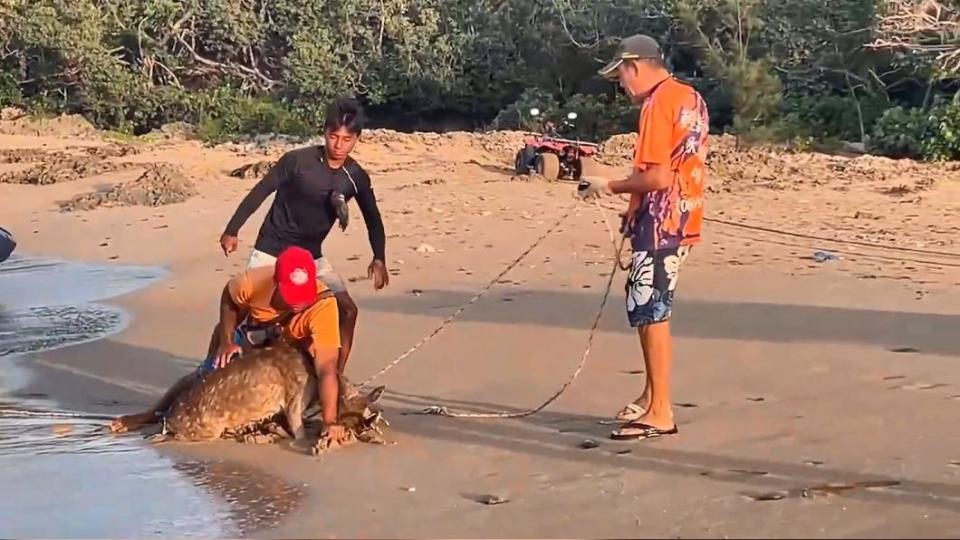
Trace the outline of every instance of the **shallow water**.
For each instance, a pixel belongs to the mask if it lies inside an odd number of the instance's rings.
[[[164,455],[137,435],[112,436],[104,431],[107,418],[59,408],[57,404],[19,391],[29,379],[29,358],[23,355],[101,338],[124,329],[129,319],[123,310],[97,302],[145,287],[165,275],[163,269],[75,263],[44,259],[16,258],[0,264],[0,537],[54,537],[69,538],[152,537],[165,536],[199,538],[242,536],[251,531],[271,528],[298,505],[303,495],[298,488],[278,480],[220,462],[183,461]]]
[[[15,256],[0,265],[0,357],[52,349],[93,340],[122,330],[128,322],[125,312],[118,308],[96,302],[140,289],[167,275],[163,269],[150,267],[88,264],[46,259]]]
[[[164,536],[197,538],[236,537],[251,531],[275,527],[282,517],[297,507],[303,495],[299,489],[284,482],[227,464],[181,461],[162,455],[137,436],[116,437],[103,433],[104,422],[97,419],[48,417],[43,410],[25,408],[23,402],[0,404],[0,529],[0,537],[143,538]]]
[[[96,264],[66,261],[56,259],[15,256],[0,265],[0,305],[8,309],[18,309],[41,306],[76,305],[112,298],[140,289],[159,279],[167,277],[167,271],[157,267]]]
[[[54,349],[68,345],[78,344],[100,338],[118,331],[126,326],[127,320],[125,313],[121,309],[99,304],[85,304],[77,306],[68,305],[62,306],[34,307],[12,311],[0,311],[0,357]]]

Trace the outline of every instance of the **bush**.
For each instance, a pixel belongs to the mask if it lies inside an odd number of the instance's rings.
[[[21,93],[14,77],[9,73],[0,72],[0,108],[14,106],[19,107],[23,105],[23,97]]]
[[[928,112],[918,108],[906,109],[900,106],[887,110],[878,121],[868,142],[867,148],[870,152],[897,158],[912,158],[939,161],[960,159],[960,100],[956,96],[946,101],[938,100]]]
[[[869,152],[895,158],[922,158],[925,153],[925,141],[933,136],[936,124],[936,113],[929,113],[919,108],[908,109],[898,106],[884,112],[874,126],[866,146]]]
[[[181,88],[166,86],[155,86],[135,95],[129,104],[130,110],[128,114],[134,134],[140,135],[167,124],[175,122],[197,123],[199,119],[198,103],[199,97]]]
[[[563,110],[567,112],[577,112],[578,118],[574,121],[575,127],[570,134],[597,142],[604,140],[612,135],[636,131],[640,111],[623,95],[618,93],[612,100],[605,96],[578,94],[573,96],[565,102]]]
[[[923,146],[923,158],[938,161],[960,159],[960,101],[955,96],[946,103],[939,103],[935,105],[930,116],[930,133]]]
[[[216,91],[200,98],[199,119],[197,134],[203,140],[213,143],[220,143],[246,135],[273,133],[307,137],[315,132],[303,118],[286,107],[283,103],[264,98],[255,98],[241,95],[231,91]]]
[[[878,120],[890,106],[889,102],[882,97],[866,96],[855,99],[848,95],[809,95],[789,96],[784,100],[782,111],[786,117],[791,118],[794,125],[802,126],[807,135],[817,140],[835,138],[851,141],[861,140],[860,115],[857,110],[858,104],[863,117],[863,126],[866,134],[870,134]]]
[[[538,131],[542,129],[545,120],[553,120],[558,126],[560,122],[557,119],[559,107],[555,98],[549,93],[538,88],[532,88],[524,91],[515,102],[500,111],[490,124],[493,129],[508,130],[512,129],[534,131]],[[539,115],[534,117],[528,113],[533,108],[539,109]]]
[[[613,98],[603,95],[576,94],[568,98],[561,104],[552,96],[539,89],[533,89],[524,92],[516,102],[501,111],[490,125],[495,129],[518,129],[538,131],[542,129],[544,122],[551,121],[556,125],[562,136],[597,141],[605,139],[612,135],[636,130],[639,112],[623,94],[616,94]],[[572,123],[572,127],[562,127],[570,112],[575,112],[577,117]],[[530,108],[539,108],[540,114],[535,117],[529,115]]]
[[[748,139],[761,137],[775,121],[782,97],[782,84],[766,60],[742,60],[727,67],[727,79],[730,86],[734,113],[733,120],[733,128],[737,135]]]

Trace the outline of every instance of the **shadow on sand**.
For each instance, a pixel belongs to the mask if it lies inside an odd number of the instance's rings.
[[[888,349],[911,347],[922,353],[960,357],[960,339],[955,338],[955,329],[960,327],[960,315],[897,312],[862,309],[783,304],[716,301],[681,298],[677,300],[673,330],[676,336],[684,337],[723,339],[780,343],[823,342],[871,345]],[[598,293],[527,290],[493,292],[461,315],[459,320],[509,325],[518,324],[575,329],[586,329],[599,299]],[[444,317],[471,298],[474,293],[445,290],[425,290],[417,296],[365,297],[360,309],[400,314]],[[628,333],[632,332],[625,322],[620,299],[611,298],[601,325],[601,330]],[[490,306],[498,296],[516,297],[516,301],[496,307]]]
[[[923,482],[798,463],[789,463],[757,457],[733,457],[710,453],[658,448],[658,441],[631,443],[614,442],[606,438],[611,427],[598,424],[607,418],[544,411],[528,418],[508,420],[476,420],[401,414],[418,411],[427,405],[442,403],[463,411],[520,410],[496,404],[436,398],[388,391],[385,395],[386,402],[399,408],[386,411],[397,437],[407,434],[466,445],[479,445],[531,456],[562,460],[608,468],[642,470],[667,475],[697,477],[741,486],[743,495],[759,500],[777,500],[781,498],[817,496],[840,493],[866,501],[897,505],[907,504],[923,507],[955,511],[960,503],[960,485],[934,482]],[[599,442],[599,447],[584,450],[579,445],[586,437]]]

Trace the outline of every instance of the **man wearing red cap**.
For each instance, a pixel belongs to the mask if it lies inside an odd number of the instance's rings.
[[[252,268],[232,278],[223,289],[220,306],[220,318],[211,337],[207,358],[198,369],[177,381],[154,407],[142,413],[118,417],[111,425],[112,432],[123,432],[157,422],[179,394],[212,370],[226,366],[236,354],[269,341],[271,336],[306,345],[313,360],[318,379],[318,401],[322,408],[322,418],[330,439],[339,440],[345,436],[345,429],[337,423],[337,407],[339,390],[337,364],[340,346],[339,317],[336,298],[317,278],[315,262],[310,252],[294,245],[280,253],[274,266]]]

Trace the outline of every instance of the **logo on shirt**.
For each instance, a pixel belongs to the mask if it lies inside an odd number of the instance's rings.
[[[682,213],[687,213],[692,211],[703,206],[703,197],[694,197],[692,198],[683,198],[679,201],[678,205],[679,209]]]
[[[304,285],[308,280],[308,274],[303,268],[297,268],[291,272],[289,276],[290,282],[297,286]]]

